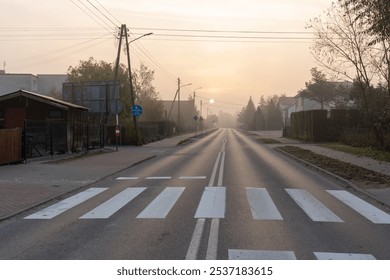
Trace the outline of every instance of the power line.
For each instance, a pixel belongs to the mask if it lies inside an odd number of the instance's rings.
[[[110,32],[113,30],[110,30],[111,28],[111,26],[108,26],[108,28],[105,26],[90,14],[84,9],[80,6],[73,0],[69,0],[82,11],[89,17],[102,27],[108,31]],[[93,14],[101,21],[105,24],[107,24],[98,16],[88,7],[80,0],[79,0],[79,4],[80,3],[88,10]],[[109,27],[110,29],[108,29]]]
[[[303,31],[266,31],[244,30],[224,30],[202,29],[185,29],[169,28],[147,27],[135,27],[131,29],[138,30],[155,30],[162,31],[183,32],[187,32],[208,33],[234,33],[255,34],[314,34],[313,32]]]
[[[54,50],[48,52],[44,52],[33,56],[20,58],[13,60],[7,61],[15,64],[19,64],[24,63],[29,60],[36,60],[40,59],[36,63],[40,62],[42,57],[45,58],[54,53],[56,53],[63,52],[61,53],[71,52],[73,53],[92,47],[88,44],[101,39],[103,42],[109,38],[103,38],[108,35],[106,34],[103,35],[74,45],[73,45]],[[93,46],[94,46],[101,43],[99,41],[99,43],[92,45]],[[32,63],[26,65],[30,65],[35,63],[33,61]],[[81,46],[86,45],[85,48]],[[82,47],[83,48],[78,48],[78,47]]]
[[[88,3],[94,8],[102,15],[108,20],[115,26],[116,26],[116,23],[114,22],[108,17],[98,8],[92,3],[91,4],[90,0],[87,0]]]
[[[95,0],[95,2],[99,4],[108,14],[118,22],[119,26],[122,24],[118,19],[105,8],[98,0]]]

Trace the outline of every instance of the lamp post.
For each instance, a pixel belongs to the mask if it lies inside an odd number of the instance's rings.
[[[128,67],[129,77],[130,89],[131,103],[133,107],[135,104],[135,96],[133,86],[131,69],[130,58],[130,51],[129,44],[143,37],[148,36],[153,34],[154,33],[150,33],[144,34],[134,39],[129,42],[128,40],[128,36],[127,29],[125,26],[124,30],[125,34],[126,45],[127,57]],[[133,120],[135,132],[136,142],[136,146],[138,146],[138,140],[139,142],[138,135],[138,131],[137,118],[133,113]]]
[[[180,117],[181,119],[180,114],[180,89],[183,87],[188,86],[193,84],[191,83],[183,85],[180,84],[181,82],[180,78],[178,78],[178,92],[177,90],[178,94],[178,122],[177,133],[180,133]]]
[[[150,33],[144,34],[134,39],[129,42],[128,39],[128,30],[125,24],[122,24],[120,30],[118,49],[116,61],[115,66],[114,76],[114,80],[117,81],[118,79],[118,73],[120,57],[121,50],[122,38],[125,37],[126,43],[127,60],[128,64],[129,79],[130,85],[130,92],[131,102],[132,106],[135,105],[135,100],[133,87],[131,70],[130,57],[129,44],[143,37],[148,36],[153,34],[154,33]],[[136,141],[136,145],[138,145],[138,129],[136,117],[133,114],[133,119],[135,131]],[[117,122],[117,128],[118,126],[118,120]]]

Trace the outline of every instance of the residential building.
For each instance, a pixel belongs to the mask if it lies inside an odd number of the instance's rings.
[[[62,93],[62,83],[66,81],[68,75],[64,74],[40,74],[36,75],[30,74],[23,74],[7,73],[3,70],[0,70],[0,96],[6,94],[20,90],[24,90],[35,93],[39,93],[47,96],[52,96],[61,97]]]

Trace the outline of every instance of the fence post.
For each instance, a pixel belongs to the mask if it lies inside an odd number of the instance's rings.
[[[53,160],[54,149],[53,144],[53,123],[51,120],[50,125],[50,154]]]

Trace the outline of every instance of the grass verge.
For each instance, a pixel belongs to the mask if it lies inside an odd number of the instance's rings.
[[[355,183],[364,188],[386,188],[390,186],[390,177],[380,173],[370,170],[348,163],[315,153],[309,150],[303,149],[299,147],[293,146],[284,146],[276,148],[321,168],[339,176],[343,178],[351,181]]]

